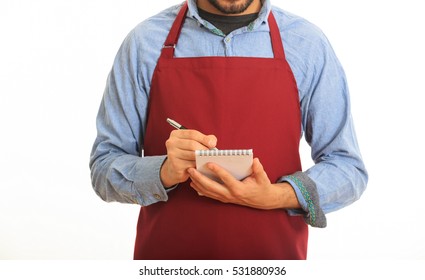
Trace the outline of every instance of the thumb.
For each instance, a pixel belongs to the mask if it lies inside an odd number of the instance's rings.
[[[257,176],[258,175],[265,171],[264,170],[263,166],[258,158],[254,158],[252,167],[253,173],[254,174]]]
[[[253,176],[255,177],[257,181],[261,181],[266,183],[270,183],[270,181],[266,172],[265,171],[263,166],[258,158],[254,158],[252,168],[253,172]]]

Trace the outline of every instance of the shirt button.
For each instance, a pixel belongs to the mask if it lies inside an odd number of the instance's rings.
[[[225,41],[227,43],[229,43],[231,40],[231,38],[226,38]]]
[[[155,199],[160,200],[161,200],[161,196],[158,194],[154,194]]]

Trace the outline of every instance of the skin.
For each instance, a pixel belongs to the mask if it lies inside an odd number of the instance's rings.
[[[208,12],[222,15],[226,15],[230,16],[235,15],[241,15],[259,12],[262,6],[260,0],[198,0],[197,3],[198,7]]]
[[[203,175],[196,170],[195,155],[194,151],[198,149],[210,149],[216,147],[217,143],[217,138],[213,135],[205,135],[198,131],[194,130],[173,130],[166,142],[167,154],[167,158],[161,168],[160,174],[162,182],[165,187],[170,187],[183,182],[190,178],[192,182],[190,186],[197,191],[200,196],[205,196],[226,203],[231,203],[259,209],[295,209],[300,207],[294,191],[291,185],[287,183],[283,183],[275,184],[271,183],[259,159],[255,157],[252,167],[253,173],[242,181],[238,181],[229,173],[218,165],[211,163],[207,165],[224,183],[220,184]]]
[[[225,170],[216,164],[211,163],[206,166],[223,181],[222,185],[206,177],[196,170],[195,157],[194,151],[198,149],[210,149],[216,147],[217,143],[217,138],[213,135],[205,135],[197,130],[176,130],[172,131],[166,143],[167,153],[167,157],[162,166],[160,172],[160,177],[164,186],[168,188],[180,183],[184,182],[190,178],[192,182],[190,186],[197,191],[200,196],[205,196],[226,203],[231,203],[259,209],[295,209],[300,208],[294,189],[289,183],[283,183],[275,184],[271,183],[259,159],[255,157],[252,167],[253,173],[242,181],[237,180]],[[240,15],[259,12],[261,8],[261,0],[198,0],[197,4],[199,8],[211,13],[230,16],[235,15]]]

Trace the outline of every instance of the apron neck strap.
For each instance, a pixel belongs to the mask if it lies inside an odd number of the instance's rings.
[[[183,24],[188,8],[187,2],[185,1],[176,18],[173,24],[166,40],[163,46],[161,56],[165,58],[173,58],[174,56],[174,52]]]
[[[272,12],[270,12],[268,19],[268,21],[270,32],[272,47],[275,59],[285,59],[284,50],[282,40],[278,26],[274,16]]]
[[[174,57],[174,51],[178,41],[181,32],[188,8],[187,2],[185,1],[176,18],[172,26],[165,42],[162,49],[161,57],[170,59]],[[274,57],[278,59],[283,59],[285,58],[283,45],[279,29],[276,21],[274,16],[271,11],[268,18],[272,47],[274,53]]]

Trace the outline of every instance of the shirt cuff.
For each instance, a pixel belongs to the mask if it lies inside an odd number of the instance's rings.
[[[138,182],[136,181],[133,183],[139,195],[139,199],[138,204],[145,206],[162,201],[167,201],[168,199],[167,191],[163,185],[160,179],[160,170],[166,156],[153,156],[148,159],[150,160],[149,164],[144,167],[146,168],[137,168],[135,178],[143,178],[143,180]]]
[[[303,215],[306,223],[314,227],[323,228],[327,225],[326,217],[320,205],[319,197],[316,185],[305,173],[301,172],[297,172],[292,175],[287,176],[283,177],[278,181],[283,182],[288,182],[293,188],[295,192],[302,209],[303,210],[299,210],[291,209],[287,211],[291,215]]]

